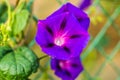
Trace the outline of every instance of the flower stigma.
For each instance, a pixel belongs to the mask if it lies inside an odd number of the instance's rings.
[[[64,38],[62,37],[58,37],[57,39],[56,37],[54,43],[59,46],[62,46],[64,43]]]

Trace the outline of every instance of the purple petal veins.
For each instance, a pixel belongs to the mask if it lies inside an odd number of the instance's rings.
[[[87,30],[88,30],[89,24],[89,18],[86,13],[85,13],[78,8],[69,3],[66,4],[62,6],[62,7],[47,18],[44,20],[39,20],[38,23],[38,27],[35,39],[38,44],[41,48],[43,52],[49,55],[53,58],[65,60],[75,57],[80,56],[80,54],[86,46],[89,40],[89,34]]]
[[[76,7],[70,3],[67,3],[65,4],[59,9],[49,16],[48,17],[48,18],[52,18],[54,16],[67,12],[73,14],[76,18],[78,22],[79,20],[79,24],[86,30],[88,30],[89,26],[89,22],[90,22],[88,15],[80,9]]]

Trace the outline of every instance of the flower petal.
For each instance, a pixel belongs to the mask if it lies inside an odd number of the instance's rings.
[[[51,60],[51,67],[54,71],[55,69],[55,74],[59,77],[63,79],[61,80],[73,80],[83,71],[83,67],[79,57],[75,57],[73,58],[72,58],[68,60],[63,60],[65,61],[60,60],[53,58]],[[68,65],[69,66],[64,66],[64,65],[62,66],[67,68],[63,69],[60,65],[61,61],[64,63],[67,63]]]
[[[92,0],[83,0],[82,4],[80,5],[80,9],[82,9],[82,10],[88,7],[92,4]]]
[[[45,22],[43,21],[38,21],[38,27],[35,39],[38,44],[42,47],[44,47],[48,45],[48,44],[53,42],[53,38],[50,33],[47,29],[47,25],[43,23]]]
[[[69,12],[73,14],[77,19],[82,27],[86,30],[88,30],[90,20],[89,19],[89,18],[86,13],[81,10],[73,5],[69,3],[68,3],[64,5],[59,9],[49,16],[48,18],[52,18],[52,17],[60,14],[65,12]],[[87,22],[86,23],[86,21],[87,21]]]
[[[65,60],[69,59],[73,57],[80,56],[80,54],[86,45],[89,39],[89,35],[87,31],[87,30],[89,23],[89,19],[87,15],[71,4],[69,3],[67,3],[67,4],[63,6],[64,7],[60,9],[66,9],[62,11],[64,12],[62,14],[61,10],[59,10],[54,13],[53,14],[53,15],[49,17],[44,20],[38,21],[38,28],[36,38],[35,38],[37,43],[41,46],[43,52],[44,52],[49,55],[53,58]],[[60,14],[57,13],[61,12],[60,13]],[[84,27],[87,26],[86,28]],[[83,17],[83,21],[82,19]]]
[[[72,53],[68,53],[68,52],[64,50],[65,49],[59,46],[53,45],[55,46],[51,47],[42,48],[42,51],[54,58],[65,60],[69,59],[71,54]]]
[[[54,38],[57,33],[58,35],[59,27],[60,29],[61,20],[62,22],[67,13],[65,13],[60,15],[50,18],[52,19],[40,20],[38,22],[38,27],[35,39],[36,41],[41,47],[45,47],[49,44],[54,44]]]
[[[69,15],[69,13],[67,12],[60,14],[56,16],[52,16],[52,18],[47,18],[45,21],[45,23],[49,25],[52,30],[53,30],[54,34],[58,34],[58,33],[60,30],[61,29],[65,27],[64,23],[66,23],[63,21],[67,21],[65,19],[67,18],[65,17]]]
[[[66,37],[68,37],[68,38],[65,43],[64,46],[65,44],[65,48],[66,46],[69,51],[70,49],[71,55],[69,56],[74,57],[81,55],[80,54],[87,44],[89,40],[89,36],[88,32],[83,29],[79,24],[74,16],[73,17],[72,15],[67,18],[68,19],[67,22],[65,29],[63,30],[63,34],[67,33],[66,34],[65,38]]]

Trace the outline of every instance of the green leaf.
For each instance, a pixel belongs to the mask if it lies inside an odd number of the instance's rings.
[[[16,7],[14,12],[17,13],[18,13],[24,9],[26,3],[27,2],[23,1],[19,3],[18,3],[17,7]]]
[[[3,39],[3,35],[1,31],[0,32],[0,46],[1,44]]]
[[[7,9],[7,7],[5,3],[0,3],[0,18],[1,16]]]
[[[8,46],[0,46],[0,60],[1,60],[3,56],[4,58],[4,54],[5,55],[9,52],[13,50]]]
[[[7,7],[5,3],[0,3],[0,23],[4,23],[7,19]]]
[[[29,16],[29,12],[28,11],[24,9],[25,10],[20,11],[20,12],[15,14],[14,19],[13,25],[12,26],[13,30],[13,34],[16,35],[20,33],[25,27],[27,23]]]
[[[15,52],[11,52],[7,54],[1,59],[0,64],[0,80],[26,80],[28,77],[32,72],[36,72],[39,64],[38,63],[37,57],[36,56],[29,48],[25,47],[21,47],[15,50],[13,51]]]

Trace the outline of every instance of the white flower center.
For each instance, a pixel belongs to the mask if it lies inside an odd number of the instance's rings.
[[[64,43],[64,39],[62,38],[56,38],[55,40],[55,44],[59,46],[62,46]]]

